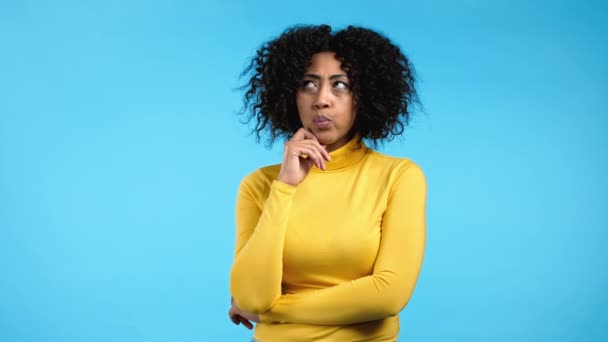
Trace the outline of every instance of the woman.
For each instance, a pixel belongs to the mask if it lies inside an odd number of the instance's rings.
[[[291,28],[263,46],[244,73],[252,75],[246,87],[245,102],[257,124],[255,129],[259,140],[261,131],[269,130],[271,143],[278,137],[286,137],[282,163],[261,168],[243,178],[239,188],[236,207],[236,248],[230,283],[233,300],[229,315],[233,322],[252,328],[251,321],[257,322],[254,341],[396,341],[399,330],[399,314],[411,297],[422,265],[425,241],[426,181],[421,168],[410,159],[390,157],[368,148],[362,139],[370,141],[373,145],[402,133],[411,111],[411,105],[417,101],[412,67],[401,51],[384,36],[371,30],[352,26],[333,34],[328,25]]]

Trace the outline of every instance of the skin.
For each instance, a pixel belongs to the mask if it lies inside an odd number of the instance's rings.
[[[232,322],[236,325],[242,324],[249,330],[253,329],[253,322],[259,323],[260,321],[259,316],[255,314],[247,313],[240,310],[236,304],[233,298],[231,298],[231,307],[229,311],[229,316]]]
[[[335,58],[335,52],[321,52],[312,56],[311,63],[307,69],[301,83],[301,86],[296,95],[296,99],[299,116],[303,127],[314,134],[320,144],[327,146],[327,151],[331,152],[346,144],[350,139],[349,133],[354,125],[356,114],[356,109],[353,103],[353,97],[350,87],[350,82],[346,72],[340,66],[341,62]],[[320,126],[314,120],[324,117],[330,120],[329,124]]]
[[[350,87],[350,82],[345,71],[340,68],[340,61],[335,58],[335,52],[320,52],[312,56],[311,63],[302,79],[301,86],[296,95],[297,108],[302,126],[284,146],[283,160],[277,180],[296,187],[305,179],[313,165],[325,171],[325,161],[331,161],[329,153],[345,145],[352,138],[350,134],[356,117],[356,107],[353,102],[353,96]],[[252,322],[260,323],[259,315],[241,311],[232,298],[229,316],[233,323],[237,325],[242,324],[247,328],[251,330],[253,326]],[[322,117],[326,122],[319,122]]]
[[[353,96],[350,87],[350,82],[345,71],[340,66],[341,62],[335,58],[335,52],[320,52],[312,56],[310,64],[303,76],[300,87],[296,94],[296,100],[299,116],[303,127],[285,144],[282,164],[278,180],[291,185],[296,186],[304,180],[313,165],[323,170],[325,169],[325,160],[330,161],[329,153],[345,145],[351,138],[350,134],[356,118],[356,107],[353,102]],[[317,121],[322,118],[327,120],[322,125]]]

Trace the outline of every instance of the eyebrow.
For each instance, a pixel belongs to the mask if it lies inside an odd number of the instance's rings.
[[[348,78],[348,75],[344,74],[334,74],[336,75],[331,75],[329,78],[330,80],[333,79],[344,77]],[[312,74],[308,73],[310,74],[305,74],[304,77],[308,77],[316,79],[321,79],[321,76],[314,74]]]

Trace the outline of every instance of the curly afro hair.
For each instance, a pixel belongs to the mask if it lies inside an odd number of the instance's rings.
[[[301,80],[315,53],[329,51],[333,52],[350,79],[354,102],[357,107],[357,114],[351,134],[358,133],[362,139],[370,141],[373,146],[384,140],[391,140],[396,136],[402,134],[408,123],[413,104],[420,104],[415,87],[414,68],[398,47],[386,37],[379,33],[366,28],[351,26],[332,34],[332,28],[326,24],[317,26],[297,26],[289,28],[277,38],[263,44],[241,75],[241,77],[247,76],[248,82],[239,89],[246,90],[244,97],[244,109],[241,114],[249,110],[250,115],[246,123],[255,120],[256,124],[253,130],[259,143],[262,133],[269,131],[269,146],[279,137],[288,139],[302,126],[298,114],[296,100],[296,93],[301,85]]]

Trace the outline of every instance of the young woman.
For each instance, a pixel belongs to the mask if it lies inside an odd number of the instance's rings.
[[[259,140],[261,132],[268,131],[271,142],[280,137],[286,138],[282,163],[258,169],[244,178],[239,187],[236,206],[236,247],[230,282],[230,290],[233,298],[229,316],[236,325],[242,323],[249,328],[256,322],[254,341],[396,341],[399,330],[399,313],[411,298],[423,261],[426,225],[426,180],[420,166],[410,159],[387,156],[367,147],[363,139],[375,146],[379,141],[391,139],[402,132],[417,99],[412,66],[397,46],[384,36],[372,30],[351,26],[334,34],[328,25],[290,28],[276,39],[263,45],[244,73],[251,76],[245,88],[245,104],[257,124],[255,130]]]

